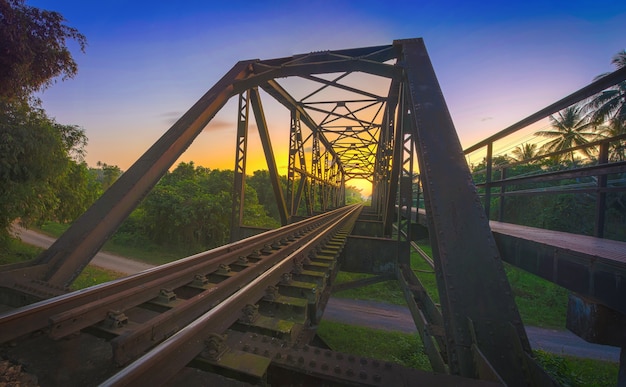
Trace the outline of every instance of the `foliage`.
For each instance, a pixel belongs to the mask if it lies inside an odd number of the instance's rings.
[[[21,240],[10,238],[8,235],[4,236],[0,235],[0,238],[4,238],[4,240],[0,242],[0,265],[4,265],[14,263],[28,261],[35,258],[42,250],[40,248],[22,243]]]
[[[551,138],[553,139],[543,145],[543,151],[547,153],[560,151],[587,144],[592,139],[597,136],[594,132],[595,124],[583,115],[582,108],[578,106],[571,106],[558,113],[558,117],[550,116],[550,121],[553,129],[539,131],[535,133],[536,135]],[[588,147],[578,150],[587,156],[591,156],[591,151]],[[574,162],[574,152],[569,152],[572,163]]]
[[[96,180],[100,183],[102,192],[106,191],[123,173],[121,169],[116,165],[109,165],[98,160],[97,165],[98,169],[92,169],[96,175]]]
[[[360,189],[354,186],[346,186],[345,189],[345,204],[347,205],[359,203],[362,203],[364,200],[361,193],[363,189]]]
[[[517,161],[522,161],[526,160],[531,159],[537,156],[538,152],[537,148],[537,144],[531,143],[525,143],[518,146],[512,151],[513,155]]]
[[[147,240],[158,245],[185,246],[192,250],[206,249],[225,244],[229,237],[232,208],[232,197],[233,171],[212,170],[200,166],[196,167],[193,162],[189,163],[180,163],[175,169],[164,176],[141,204],[122,225],[114,237],[119,240],[124,238],[137,241]],[[247,186],[246,191],[244,209],[244,224],[261,227],[274,227],[278,225],[276,221],[269,217],[258,200],[256,192],[252,186]]]
[[[56,219],[60,221],[70,221],[77,214],[82,212],[93,198],[90,190],[93,184],[89,177],[84,164],[77,162],[74,158],[80,158],[87,140],[83,129],[76,126],[59,124],[47,116],[43,110],[21,101],[11,103],[0,101],[0,229],[6,231],[9,225],[18,218],[24,223],[38,223],[48,219]]]
[[[49,118],[31,94],[50,86],[56,77],[71,78],[77,73],[77,67],[66,45],[66,40],[75,40],[83,51],[85,46],[85,37],[76,30],[64,24],[65,20],[59,13],[39,9],[25,5],[23,0],[0,0],[0,235],[0,242],[6,242],[8,229],[11,223],[17,219],[24,223],[39,223],[48,219],[55,219],[63,222],[71,220],[85,209],[94,198],[92,181],[85,165],[81,163],[87,139],[82,128],[72,125],[62,125]]]
[[[254,175],[246,177],[246,186],[252,187],[256,193],[258,201],[265,209],[269,216],[276,220],[278,222],[280,222],[280,216],[273,188],[268,170],[258,170],[253,172]],[[286,179],[283,175],[279,180],[284,194],[285,196],[287,183]]]
[[[56,12],[39,9],[25,5],[24,0],[0,0],[0,99],[6,100],[25,99],[32,93],[51,85],[55,77],[60,76],[64,79],[73,77],[77,72],[77,66],[66,44],[68,40],[75,40],[83,53],[86,45],[86,38],[75,29],[66,25],[64,17]]]
[[[611,125],[622,126],[626,123],[626,81],[622,81],[613,87],[604,91],[592,98],[586,107],[591,113],[591,120],[598,125],[607,122]],[[622,50],[615,55],[612,59],[612,64],[618,69],[622,68],[626,66],[626,50]],[[604,77],[607,74],[603,74],[596,78]]]

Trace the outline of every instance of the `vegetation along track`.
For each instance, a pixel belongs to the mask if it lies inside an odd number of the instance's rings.
[[[112,350],[112,360],[118,368],[112,367],[103,379],[89,381],[109,385],[158,385],[171,378],[195,358],[212,367],[238,369],[245,363],[246,356],[228,356],[225,332],[265,335],[294,344],[309,342],[330,294],[330,286],[337,269],[336,260],[360,211],[361,206],[350,206],[215,249],[198,254],[121,279],[86,289],[61,295],[10,311],[0,316],[0,342],[27,345],[34,332],[43,332],[50,338],[56,340],[85,332],[106,338]],[[251,378],[263,378],[270,361],[252,360],[257,368],[246,371]],[[60,354],[68,358],[73,354]]]

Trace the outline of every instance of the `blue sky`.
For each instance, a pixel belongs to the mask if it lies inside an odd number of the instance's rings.
[[[88,38],[86,54],[74,51],[80,72],[74,79],[57,83],[41,95],[46,110],[61,123],[81,125],[89,138],[87,161],[92,166],[99,160],[126,169],[153,143],[207,90],[239,60],[259,58],[267,59],[314,51],[391,44],[394,39],[420,37],[424,39],[462,144],[469,146],[589,83],[597,75],[611,70],[610,57],[626,47],[626,2],[622,0],[573,1],[410,1],[243,1],[233,2],[199,1],[30,1],[28,5],[57,11]],[[202,144],[185,156],[211,168],[231,168],[234,163],[235,131],[231,130],[212,131],[201,134],[196,142]],[[199,155],[210,156],[200,162]]]

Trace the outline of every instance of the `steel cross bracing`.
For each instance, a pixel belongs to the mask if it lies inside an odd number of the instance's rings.
[[[422,39],[408,39],[381,46],[319,52],[276,59],[240,61],[186,113],[33,264],[13,266],[0,272],[0,285],[28,295],[62,293],[61,288],[70,284],[106,241],[231,97],[239,96],[231,237],[236,240],[243,232],[241,206],[244,201],[248,128],[251,107],[259,132],[282,224],[287,227],[302,216],[344,205],[345,185],[357,177],[373,183],[372,200],[373,218],[382,225],[380,235],[395,243],[393,253],[383,252],[384,267],[399,278],[433,366],[442,377],[439,381],[455,386],[459,382],[442,376],[461,375],[463,383],[472,384],[472,379],[518,385],[552,383],[536,365],[496,247]],[[137,363],[109,381],[111,385],[126,380],[164,381],[157,376],[168,372],[163,361],[181,345],[193,349],[175,362],[180,367],[209,347],[208,357],[221,352],[221,339],[214,337],[228,327],[221,323],[223,309],[211,304],[204,315],[167,341],[147,358],[160,362],[155,373],[146,370],[146,363]],[[418,160],[441,304],[437,309],[425,297],[411,271],[407,269],[411,209],[414,198],[414,157]],[[270,136],[274,122],[265,119],[260,90],[290,111],[287,182],[284,193]],[[258,280],[250,278],[250,286],[232,302],[246,308],[242,322],[255,321],[255,307],[245,307],[253,298],[266,291],[267,284],[252,286]],[[54,315],[60,329],[99,321],[103,308],[89,318],[74,320],[65,312]],[[299,272],[300,268],[288,268],[280,263],[280,274],[256,274],[274,279],[289,271]],[[289,366],[297,371],[313,372],[309,363]],[[161,338],[167,338],[172,321],[160,331]],[[17,330],[21,323],[17,317],[10,321]],[[228,277],[228,267],[216,268]],[[106,319],[124,320],[114,313]],[[165,288],[162,297],[167,300],[170,294]],[[398,238],[392,237],[396,222]],[[317,312],[309,317],[315,325]],[[389,271],[381,274],[380,279],[388,278]],[[316,256],[325,256],[322,247]],[[198,285],[207,285],[201,276]],[[80,310],[80,300],[72,305]],[[129,297],[136,290],[128,288]]]

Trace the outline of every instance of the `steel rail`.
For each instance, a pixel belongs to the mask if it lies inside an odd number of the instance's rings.
[[[281,261],[216,306],[113,376],[104,382],[101,386],[144,385],[158,385],[163,384],[205,349],[204,340],[211,334],[221,334],[240,318],[242,309],[252,301],[261,299],[264,295],[267,287],[280,282],[282,275],[291,271],[294,257],[304,256],[322,240],[350,220],[354,223],[358,214],[359,206],[354,206],[344,213],[316,237],[294,251]]]
[[[149,348],[168,337],[181,326],[185,326],[204,313],[253,280],[273,266],[287,257],[297,248],[315,238],[315,232],[325,226],[322,225],[303,236],[292,243],[285,246],[267,256],[231,277],[204,291],[186,300],[179,306],[174,307],[152,319],[146,324],[141,324],[136,328],[125,332],[111,342],[116,363],[123,365],[135,358]]]
[[[220,264],[227,264],[241,256],[247,256],[271,243],[308,227],[315,227],[336,212],[330,212],[243,240],[157,267],[145,271],[128,277],[38,302],[9,312],[0,316],[0,343],[15,339],[29,333],[39,330],[51,328],[51,322],[61,325],[63,313],[74,309],[81,312],[70,317],[71,329],[60,326],[57,335],[61,336],[70,331],[75,331],[105,319],[109,310],[127,309],[157,297],[162,288],[181,286],[194,280],[194,276],[199,272],[210,272],[216,270]]]

